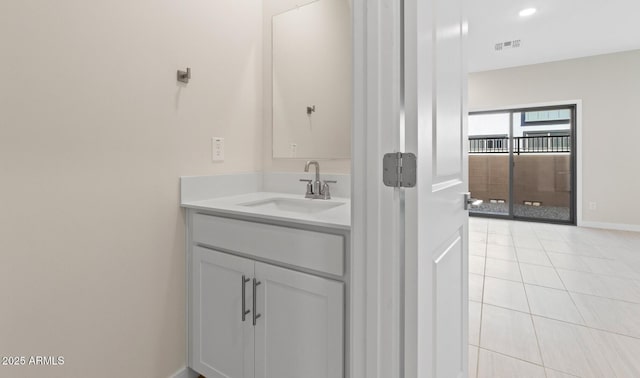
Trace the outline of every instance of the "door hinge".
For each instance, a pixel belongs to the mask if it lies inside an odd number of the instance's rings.
[[[417,167],[417,162],[416,155],[412,153],[405,153],[398,152],[394,153],[388,153],[384,155],[383,162],[383,182],[386,186],[393,187],[404,187],[408,188],[415,187],[416,183]]]

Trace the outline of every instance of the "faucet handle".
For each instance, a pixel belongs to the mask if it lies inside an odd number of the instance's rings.
[[[312,185],[313,180],[309,179],[299,179],[300,182],[306,182],[306,189],[305,198],[313,198],[313,183]]]
[[[324,200],[332,199],[331,198],[329,183],[337,183],[337,181],[333,180],[323,180],[324,183],[322,187],[321,194]]]

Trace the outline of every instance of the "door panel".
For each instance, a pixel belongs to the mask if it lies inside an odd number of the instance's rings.
[[[463,298],[464,291],[463,284],[466,273],[462,270],[464,255],[462,228],[460,228],[451,242],[445,243],[444,248],[436,248],[436,255],[441,254],[434,260],[433,273],[436,287],[434,303],[435,303],[437,329],[436,330],[436,377],[455,377],[462,373],[463,364],[461,347],[467,347],[459,342],[462,338],[463,313],[464,309]]]
[[[343,365],[343,311],[344,289],[342,283],[256,262],[256,277],[261,283],[257,287],[257,310],[260,315],[255,328],[256,336],[256,378],[338,378],[344,376]]]
[[[574,121],[571,107],[550,110],[532,109],[512,112],[513,126],[513,199],[513,217],[518,218],[566,223],[573,221],[573,195],[572,158]],[[555,118],[560,120],[553,121],[548,118]]]
[[[435,142],[433,146],[434,155],[433,162],[437,182],[456,178],[460,179],[462,174],[462,131],[459,126],[461,121],[460,114],[462,106],[462,82],[463,78],[461,74],[461,31],[460,27],[461,11],[461,0],[434,0],[436,16],[435,21],[435,48],[436,48],[434,73],[435,95],[435,121],[434,128]]]
[[[242,276],[253,277],[254,262],[249,260],[194,246],[192,260],[193,291],[191,320],[193,329],[192,347],[192,368],[209,378],[253,378],[254,356],[254,332],[251,321],[251,314],[247,315],[246,320],[242,322]],[[252,295],[250,281],[245,288],[245,301],[247,309],[251,309]]]
[[[406,68],[405,81],[407,105],[406,145],[408,152],[414,152],[419,160],[416,190],[406,190],[405,242],[406,266],[405,282],[406,294],[405,336],[406,340],[405,370],[407,377],[466,377],[467,372],[468,244],[468,214],[464,205],[464,195],[468,190],[468,179],[465,52],[466,26],[462,12],[463,0],[407,0],[405,15],[405,44]]]
[[[464,196],[468,189],[466,110],[466,23],[463,16],[464,0],[405,0],[401,2],[371,0],[366,2],[366,28],[356,29],[357,47],[366,53],[365,74],[356,77],[356,84],[367,84],[356,88],[354,127],[353,170],[353,252],[356,257],[366,257],[366,378],[407,378],[464,377],[467,369],[467,287],[468,215],[464,205]],[[380,163],[384,154],[397,151],[415,154],[417,159],[417,183],[414,189],[383,187]]]

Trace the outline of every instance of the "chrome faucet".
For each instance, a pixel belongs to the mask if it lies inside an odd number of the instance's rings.
[[[313,182],[312,189],[312,193],[317,194],[319,194],[321,190],[320,171],[319,163],[316,161],[307,161],[305,165],[304,171],[309,173],[309,169],[311,165],[315,165],[315,181]]]
[[[320,179],[320,169],[318,161],[307,161],[305,165],[304,171],[309,173],[309,168],[311,165],[315,165],[315,180],[305,179],[299,179],[303,182],[307,182],[307,187],[305,195],[305,198],[318,199],[330,199],[331,197],[329,183],[336,183],[336,181],[328,180],[323,180],[324,184],[323,185]]]

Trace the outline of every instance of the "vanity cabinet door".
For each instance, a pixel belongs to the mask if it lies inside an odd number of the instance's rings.
[[[257,262],[255,266],[255,276],[260,283],[257,287],[257,310],[261,315],[257,320],[255,331],[255,378],[344,378],[343,356],[344,346],[343,326],[344,322],[344,290],[343,283]]]
[[[243,286],[245,293],[245,308],[252,312],[252,284],[250,280],[254,274],[254,261],[194,246],[192,255],[191,322],[191,367],[208,378],[254,378],[254,330],[252,324],[252,314],[248,313],[243,322],[242,317]],[[248,281],[243,284],[243,275]]]

